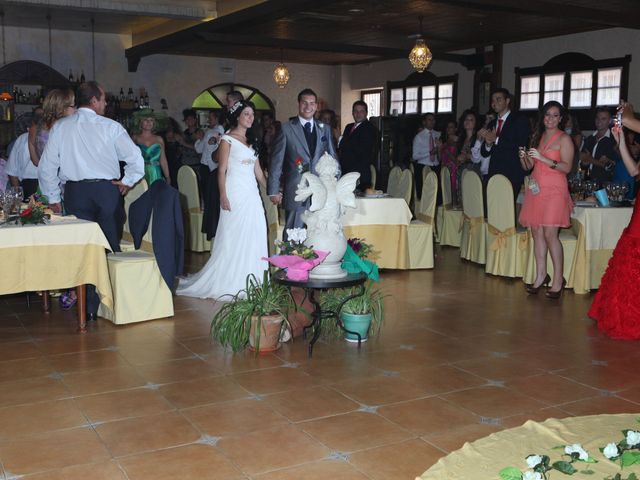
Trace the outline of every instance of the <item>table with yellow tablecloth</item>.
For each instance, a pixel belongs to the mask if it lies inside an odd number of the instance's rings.
[[[356,209],[347,208],[343,221],[344,232],[347,238],[361,238],[371,245],[378,256],[374,259],[380,268],[403,269],[409,269],[409,249],[407,232],[412,216],[405,200],[401,198],[384,197],[386,198],[356,198]]]
[[[600,479],[612,477],[620,471],[620,464],[609,460],[598,450],[611,442],[619,443],[624,437],[621,431],[627,429],[638,429],[637,414],[619,414],[617,415],[599,415],[547,420],[541,423],[528,421],[522,426],[495,433],[474,442],[467,443],[460,449],[442,458],[416,480],[494,480],[499,478],[499,472],[505,467],[515,467],[522,471],[528,470],[525,458],[530,454],[549,455],[552,463],[560,459],[563,450],[554,447],[579,443],[597,463],[573,463],[579,471],[592,470],[592,474],[576,474],[570,478],[587,478]],[[640,466],[634,465],[623,470],[624,478],[632,472],[640,475]],[[561,472],[553,471],[552,478],[566,478]]]
[[[71,288],[79,285],[92,284],[96,286],[102,303],[113,306],[113,299],[105,252],[109,245],[102,231],[97,223],[81,220],[74,217],[64,217],[54,216],[48,225],[3,225],[0,229],[0,263],[5,274],[0,275],[0,294],[9,294],[27,291],[42,291]]]
[[[573,230],[577,235],[576,250],[572,262],[568,283],[573,289],[575,293],[582,294],[588,293],[592,289],[597,289],[615,247],[624,229],[629,223],[633,209],[629,207],[608,208],[575,206],[572,215]]]

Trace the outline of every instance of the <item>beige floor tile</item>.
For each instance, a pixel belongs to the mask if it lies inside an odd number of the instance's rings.
[[[132,417],[139,417],[149,415],[154,415],[172,410],[175,408],[165,400],[163,396],[153,390],[142,388],[139,389],[125,390],[94,395],[79,397],[74,400],[80,409],[92,423],[105,422]]]
[[[182,412],[199,430],[208,435],[217,437],[243,434],[258,430],[265,429],[288,423],[287,418],[279,414],[266,402],[258,400],[249,400],[245,399],[210,405],[183,410]]]
[[[437,397],[432,397],[380,407],[378,413],[399,426],[418,435],[425,435],[429,433],[440,432],[455,428],[476,424],[480,421],[479,417],[465,409],[454,405]]]
[[[122,456],[176,446],[196,441],[201,436],[183,416],[177,413],[172,412],[164,414],[116,421],[98,425],[96,431],[114,457]]]
[[[159,392],[171,403],[177,408],[182,409],[196,406],[230,401],[246,397],[251,394],[231,379],[224,376],[216,376],[188,381],[166,384],[159,388]]]
[[[70,392],[61,380],[48,377],[40,377],[24,380],[5,383],[0,388],[0,407],[38,402],[43,401],[54,400],[70,396]]]
[[[350,452],[375,447],[408,439],[415,435],[379,415],[365,412],[353,412],[347,414],[329,417],[298,424],[300,428],[333,450],[344,452]]]
[[[324,458],[329,454],[329,449],[322,445],[294,426],[290,425],[254,432],[239,436],[224,438],[218,442],[217,446],[238,465],[241,470],[251,475],[302,464]]]
[[[275,368],[236,374],[231,377],[239,384],[250,392],[261,395],[286,391],[295,389],[308,387],[317,384],[314,378],[299,368],[291,368],[277,367]]]
[[[74,465],[107,461],[112,457],[94,431],[90,427],[54,432],[50,432],[7,442],[0,443],[0,457],[5,471],[15,475],[22,475],[67,467]]]
[[[233,480],[245,478],[237,468],[213,447],[209,445],[186,445],[132,456],[120,459],[120,463],[126,472],[129,480],[174,480],[178,479],[191,480]]]
[[[80,465],[76,465],[61,469],[52,470],[47,472],[32,475],[28,475],[20,478],[31,480],[122,480],[128,480],[125,474],[116,461]]]
[[[345,413],[358,409],[360,405],[344,396],[340,393],[326,387],[311,387],[265,396],[264,401],[270,405],[273,409],[283,415],[291,421],[296,422]]]
[[[332,385],[332,388],[340,392],[349,398],[360,403],[367,405],[381,405],[420,398],[428,395],[427,391],[397,376],[383,376],[379,375],[358,381],[351,381]]]
[[[79,396],[133,388],[142,386],[146,384],[146,380],[132,367],[127,365],[118,366],[118,367],[66,374],[62,378],[62,380],[72,394]]]
[[[72,399],[68,399],[5,407],[0,409],[0,441],[5,441],[28,435],[37,434],[50,431],[73,428],[86,424],[86,419]]]
[[[149,382],[157,384],[173,383],[176,382],[209,377],[220,374],[218,369],[198,358],[191,358],[187,359],[175,360],[167,362],[148,364],[136,367],[139,374]]]
[[[414,439],[402,442],[354,453],[349,457],[349,462],[372,479],[377,480],[401,480],[412,479],[419,476],[430,467],[442,456],[443,452],[419,439]]]
[[[357,470],[347,462],[338,460],[325,460],[316,462],[308,463],[299,466],[254,476],[255,480],[297,480],[301,479],[308,480],[366,480],[370,478]]]

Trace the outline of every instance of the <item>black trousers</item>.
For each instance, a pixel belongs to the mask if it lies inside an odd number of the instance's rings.
[[[68,213],[74,215],[80,219],[91,221],[98,223],[108,241],[112,251],[116,252],[120,251],[118,233],[121,229],[121,209],[120,202],[121,196],[117,186],[113,185],[110,180],[91,181],[67,182],[65,186],[65,208]],[[96,314],[100,301],[94,285],[87,285],[87,296],[86,309],[88,314]]]
[[[23,199],[26,200],[32,195],[36,193],[39,185],[37,179],[25,179],[27,178],[21,180],[21,185],[23,189]]]
[[[425,165],[417,163],[414,163],[414,183],[416,190],[417,199],[421,199],[422,189],[423,185],[422,174]],[[438,165],[436,166],[430,166],[431,170],[435,172],[437,177],[437,183],[438,187],[437,192],[437,197],[436,204],[441,206],[442,202],[442,194],[440,186],[440,166]]]

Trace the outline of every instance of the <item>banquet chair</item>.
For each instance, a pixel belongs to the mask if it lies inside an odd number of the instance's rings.
[[[130,189],[124,197],[125,222],[123,228],[123,237],[120,243],[120,248],[122,252],[135,250],[133,239],[129,225],[129,208],[132,203],[148,190],[148,185],[145,179],[143,178]],[[141,248],[141,249],[152,253],[152,244],[150,235],[145,235]]]
[[[392,167],[389,173],[386,193],[393,197],[399,196],[399,187],[400,178],[402,173],[402,169],[397,166]]]
[[[377,172],[376,167],[372,164],[370,164],[371,178],[371,188],[375,190],[376,188]]]
[[[420,209],[419,200],[417,194],[417,186],[414,180],[414,186],[413,190],[412,199],[411,209],[415,217]],[[421,178],[422,176],[422,183],[423,187],[428,173],[432,171],[430,166],[425,165],[422,169]],[[415,180],[415,176],[412,163],[411,166],[411,170]]]
[[[184,216],[186,223],[186,243],[188,250],[196,252],[203,252],[211,250],[211,241],[207,240],[206,234],[202,232],[203,213],[200,207],[200,197],[198,183],[198,179],[195,172],[191,167],[184,165],[178,170],[178,184],[182,199],[185,203],[183,205]]]
[[[152,213],[149,225],[141,246],[147,243],[151,248],[150,252],[144,249],[110,253],[106,256],[113,296],[113,310],[101,303],[98,311],[98,315],[109,320],[115,324],[125,324],[161,318],[170,317],[174,315],[172,292],[162,276],[153,251],[153,239],[152,235],[153,215]],[[138,188],[136,200],[146,191],[146,183],[143,179],[145,189]],[[134,200],[129,199],[127,212],[127,225],[129,220],[129,209]],[[134,192],[133,188],[128,194]]]
[[[265,211],[267,223],[268,245],[268,251],[270,256],[276,254],[275,239],[282,239],[282,236],[284,227],[280,222],[279,217],[278,206],[271,201],[264,188],[261,185],[260,189],[260,193]]]
[[[529,233],[527,229],[516,229],[515,212],[512,187],[510,182],[504,175],[495,175],[488,181],[487,192],[487,231],[485,272],[492,275],[511,277],[523,277],[529,246]]]
[[[438,208],[437,215],[437,239],[441,245],[460,247],[461,232],[460,227],[463,211],[453,207],[451,187],[451,180],[450,171],[447,166],[442,166],[440,174],[440,183],[442,194],[442,205]]]
[[[432,171],[428,171],[423,182],[423,186],[421,198],[416,209],[416,215],[417,219],[412,221],[409,225],[408,231],[409,265],[409,269],[434,268],[434,225],[438,184],[436,174]]]
[[[560,229],[559,237],[563,250],[563,276],[565,280],[569,280],[571,272],[573,260],[577,246],[577,237],[570,227],[565,229]],[[534,244],[531,232],[528,232],[530,239],[527,252],[527,259],[523,276],[523,281],[528,284],[532,284],[535,280],[536,276],[536,270],[534,248]],[[547,259],[547,272],[551,278],[554,272],[550,254],[548,252]]]
[[[395,198],[403,198],[409,207],[410,206],[413,183],[413,176],[409,169],[402,170],[398,167],[394,167],[392,171],[397,168],[393,178],[393,184],[391,174],[389,180],[388,193]]]
[[[462,177],[462,193],[463,211],[461,224],[460,257],[475,263],[484,265],[486,262],[486,225],[484,215],[484,204],[483,197],[482,182],[478,174],[473,171],[467,171]]]

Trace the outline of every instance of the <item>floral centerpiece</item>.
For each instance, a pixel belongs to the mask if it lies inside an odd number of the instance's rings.
[[[330,253],[315,250],[310,246],[305,245],[304,242],[307,238],[306,229],[297,228],[286,230],[288,241],[282,241],[276,240],[276,244],[279,254],[268,258],[263,258],[273,265],[279,268],[285,269],[287,278],[296,281],[307,281],[309,278],[309,271],[321,263]]]
[[[22,225],[31,224],[42,224],[46,223],[47,215],[45,212],[45,208],[43,204],[35,202],[19,214],[18,220]]]
[[[575,465],[581,462],[589,464],[597,463],[580,444],[574,444],[557,447],[563,449],[563,459],[550,463],[550,457],[546,455],[531,454],[525,458],[529,470],[523,472],[514,467],[508,467],[500,471],[500,478],[503,480],[549,480],[551,470],[556,470],[566,475],[572,475],[578,471]],[[586,469],[581,472],[589,475],[590,470]]]

